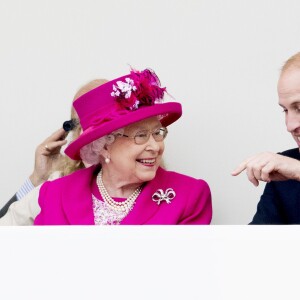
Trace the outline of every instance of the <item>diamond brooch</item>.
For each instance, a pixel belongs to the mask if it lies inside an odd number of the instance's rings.
[[[165,192],[162,189],[158,189],[152,196],[152,200],[158,204],[159,205],[160,205],[162,201],[166,201],[167,204],[170,204],[172,199],[174,199],[176,195],[175,191],[171,188],[167,188]]]

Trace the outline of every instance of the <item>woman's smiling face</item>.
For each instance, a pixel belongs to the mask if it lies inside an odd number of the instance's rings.
[[[143,144],[136,144],[133,137],[140,133],[141,131],[154,132],[161,128],[162,126],[157,117],[152,117],[147,119],[130,125],[124,128],[124,136],[117,136],[113,144],[107,146],[107,153],[110,159],[110,163],[102,167],[108,170],[109,175],[118,178],[122,178],[121,181],[126,181],[127,184],[140,184],[152,180],[155,176],[162,159],[162,155],[164,151],[164,140],[156,141],[151,133],[148,140]]]

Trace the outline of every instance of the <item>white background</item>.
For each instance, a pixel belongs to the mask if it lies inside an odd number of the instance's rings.
[[[1,284],[1,299],[9,300],[22,299],[44,300],[63,299],[81,300],[86,299],[95,299],[116,300],[120,299],[147,300],[183,299],[228,300],[278,299],[299,300],[299,228],[295,226],[236,226],[161,226],[85,227],[81,226],[65,227],[0,227],[1,247],[0,246],[1,259],[0,280]]]
[[[211,187],[214,213],[212,224],[247,224],[251,220],[264,185],[256,189],[247,180],[245,174],[235,178],[229,174],[247,156],[263,151],[281,151],[296,146],[285,128],[283,115],[277,103],[276,86],[280,68],[287,58],[299,51],[300,22],[299,1],[266,1],[180,0],[126,1],[66,0],[54,1],[26,0],[0,0],[0,57],[1,107],[0,111],[1,141],[1,205],[9,200],[32,170],[35,147],[68,119],[72,99],[77,89],[91,79],[102,77],[110,79],[129,73],[129,65],[139,69],[149,67],[156,71],[162,83],[173,97],[183,105],[183,117],[175,124],[170,127],[170,134],[167,139],[165,160],[168,168],[192,176],[205,179]]]
[[[277,1],[169,0],[136,1],[56,0],[0,0],[0,63],[1,101],[0,118],[1,134],[1,205],[8,201],[32,170],[35,147],[69,117],[71,100],[79,87],[91,79],[102,77],[109,79],[129,73],[129,64],[138,69],[149,67],[155,70],[162,83],[175,98],[182,103],[184,112],[182,119],[170,127],[165,160],[169,169],[207,180],[212,190],[214,214],[213,224],[247,224],[252,218],[263,187],[255,188],[246,180],[245,174],[233,179],[230,173],[239,162],[249,155],[266,150],[277,152],[295,146],[285,129],[283,115],[277,104],[276,86],[280,68],[287,58],[299,51],[300,23],[300,0]],[[12,228],[0,227],[0,265],[1,299],[154,299],[299,299],[298,282],[299,258],[298,226],[224,226],[199,227],[132,227]]]

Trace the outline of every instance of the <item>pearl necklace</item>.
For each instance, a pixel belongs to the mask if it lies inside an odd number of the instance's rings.
[[[102,169],[101,169],[97,176],[96,182],[100,193],[103,199],[103,201],[116,211],[129,213],[128,212],[132,209],[135,202],[140,193],[142,188],[140,187],[139,187],[135,190],[133,194],[124,201],[120,202],[118,202],[112,199],[108,193],[103,183],[102,176]]]

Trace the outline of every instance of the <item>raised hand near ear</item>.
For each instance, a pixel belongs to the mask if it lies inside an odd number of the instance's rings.
[[[29,178],[34,186],[37,186],[47,180],[55,163],[59,160],[60,156],[60,148],[68,142],[65,139],[67,135],[64,129],[61,128],[44,140],[41,144],[37,146],[35,153],[35,160],[34,169],[32,173]]]

